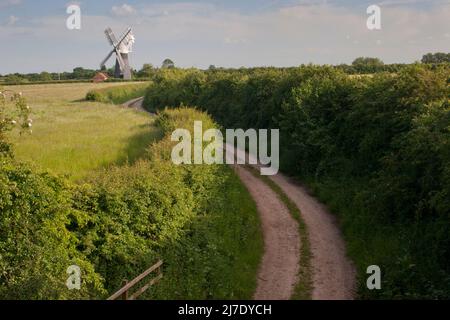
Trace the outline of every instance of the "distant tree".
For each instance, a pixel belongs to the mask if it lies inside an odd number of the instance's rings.
[[[211,70],[216,70],[217,69],[215,65],[210,65],[208,69]]]
[[[20,75],[14,74],[10,74],[5,77],[5,82],[11,84],[18,84],[23,82],[24,80]]]
[[[378,58],[366,57],[358,57],[353,61],[352,65],[358,73],[373,73],[378,71],[384,67],[384,62]]]
[[[175,66],[174,62],[170,59],[165,59],[162,64],[162,68],[165,69],[170,69],[175,68]]]
[[[39,80],[42,81],[49,81],[53,80],[52,75],[50,73],[46,72],[41,72],[39,76]]]
[[[142,68],[137,72],[137,76],[140,78],[151,78],[154,73],[155,73],[155,69],[153,65],[151,64],[144,64]]]
[[[78,68],[73,69],[73,78],[76,79],[89,79],[93,77],[96,73],[96,71],[95,70],[85,69],[81,67],[76,67]]]
[[[429,63],[446,63],[450,62],[450,53],[446,53],[438,52],[436,53],[430,53],[426,54],[423,56],[421,61],[426,64]]]

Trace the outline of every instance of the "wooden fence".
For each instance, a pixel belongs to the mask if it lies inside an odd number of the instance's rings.
[[[163,261],[161,260],[140,275],[134,279],[130,281],[124,280],[123,287],[106,300],[134,300],[136,299],[149,288],[155,284],[163,278],[162,269]],[[131,294],[130,291],[132,288],[145,278],[152,273],[156,273],[156,277],[155,277],[148,282],[142,287],[137,290]]]

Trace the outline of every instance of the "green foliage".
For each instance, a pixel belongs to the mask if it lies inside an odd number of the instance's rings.
[[[222,125],[228,128],[280,128],[281,169],[304,180],[339,216],[351,256],[357,265],[360,276],[360,296],[366,298],[450,298],[450,253],[449,156],[449,99],[450,68],[446,65],[433,66],[414,64],[397,69],[395,74],[379,73],[369,77],[351,77],[339,68],[311,66],[285,69],[268,68],[230,70],[216,70],[204,72],[186,70],[160,74],[161,78],[146,92],[145,105],[150,111],[182,104],[195,105],[211,114]],[[373,264],[379,265],[383,272],[383,290],[370,292],[365,286],[366,267]]]
[[[99,102],[106,103],[121,104],[135,98],[138,98],[144,95],[149,84],[132,84],[118,87],[105,88],[96,90],[92,90],[88,92],[86,96],[86,100]]]
[[[10,90],[5,90],[0,86],[0,157],[7,155],[10,155],[11,149],[10,145],[7,141],[6,133],[11,130],[16,126],[20,126],[22,132],[26,129],[30,129],[32,125],[32,121],[29,117],[30,113],[30,109],[21,93],[17,93]]]
[[[98,297],[104,293],[101,276],[95,272],[93,266],[82,253],[77,250],[78,240],[66,227],[71,215],[76,215],[70,204],[69,186],[58,178],[45,174],[37,174],[25,166],[16,163],[10,159],[2,158],[0,166],[0,299],[84,299]],[[65,285],[67,277],[66,270],[69,266],[75,264],[81,267],[83,280],[82,290],[69,291]]]
[[[164,69],[171,69],[175,68],[175,66],[174,62],[170,59],[165,59],[162,64],[161,68]]]
[[[148,158],[129,165],[109,168],[94,174],[79,184],[72,184],[59,177],[43,173],[8,158],[1,162],[0,175],[0,299],[74,299],[105,298],[120,287],[123,279],[132,279],[144,271],[158,259],[164,259],[164,279],[145,296],[157,299],[189,298],[194,299],[250,299],[256,286],[256,273],[262,253],[262,240],[255,205],[247,191],[228,166],[175,166],[169,158],[173,143],[170,139],[172,128],[180,127],[193,130],[194,120],[203,120],[207,129],[216,125],[206,114],[192,109],[185,108],[161,112],[156,121],[165,137],[148,148]],[[82,269],[82,291],[71,291],[66,288],[66,268],[74,264]]]
[[[357,73],[363,74],[368,73],[374,73],[382,67],[384,66],[384,63],[379,58],[363,57],[358,57],[360,58],[356,58],[352,63],[352,67],[353,66]]]
[[[429,63],[433,64],[444,63],[450,63],[450,53],[446,53],[439,52],[435,53],[429,53],[424,55],[421,61],[423,62],[421,63]]]

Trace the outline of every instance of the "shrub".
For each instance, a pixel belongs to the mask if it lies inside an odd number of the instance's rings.
[[[450,218],[448,175],[449,171],[448,146],[450,120],[448,116],[450,69],[448,65],[433,66],[414,64],[396,69],[395,74],[379,73],[370,77],[350,77],[339,68],[311,66],[285,69],[270,68],[208,71],[202,74],[197,71],[178,71],[176,75],[159,74],[162,79],[147,90],[145,105],[150,110],[158,110],[170,105],[190,104],[210,113],[220,124],[228,128],[280,128],[280,141],[281,169],[306,181],[324,201],[339,215],[351,256],[356,262],[360,276],[360,296],[366,298],[450,298],[449,240]],[[369,291],[365,286],[365,270],[371,264],[378,264],[383,270],[383,291]]]
[[[128,85],[118,86],[96,90],[92,90],[88,92],[86,96],[86,100],[99,102],[106,103],[121,104],[133,99],[138,98],[144,95],[149,84],[144,83],[142,84],[134,84]]]

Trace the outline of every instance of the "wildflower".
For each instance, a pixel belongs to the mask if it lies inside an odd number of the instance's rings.
[[[11,123],[12,124],[14,125],[18,123],[14,120],[12,120]]]
[[[32,123],[28,123],[28,127],[31,128],[32,127]]]

